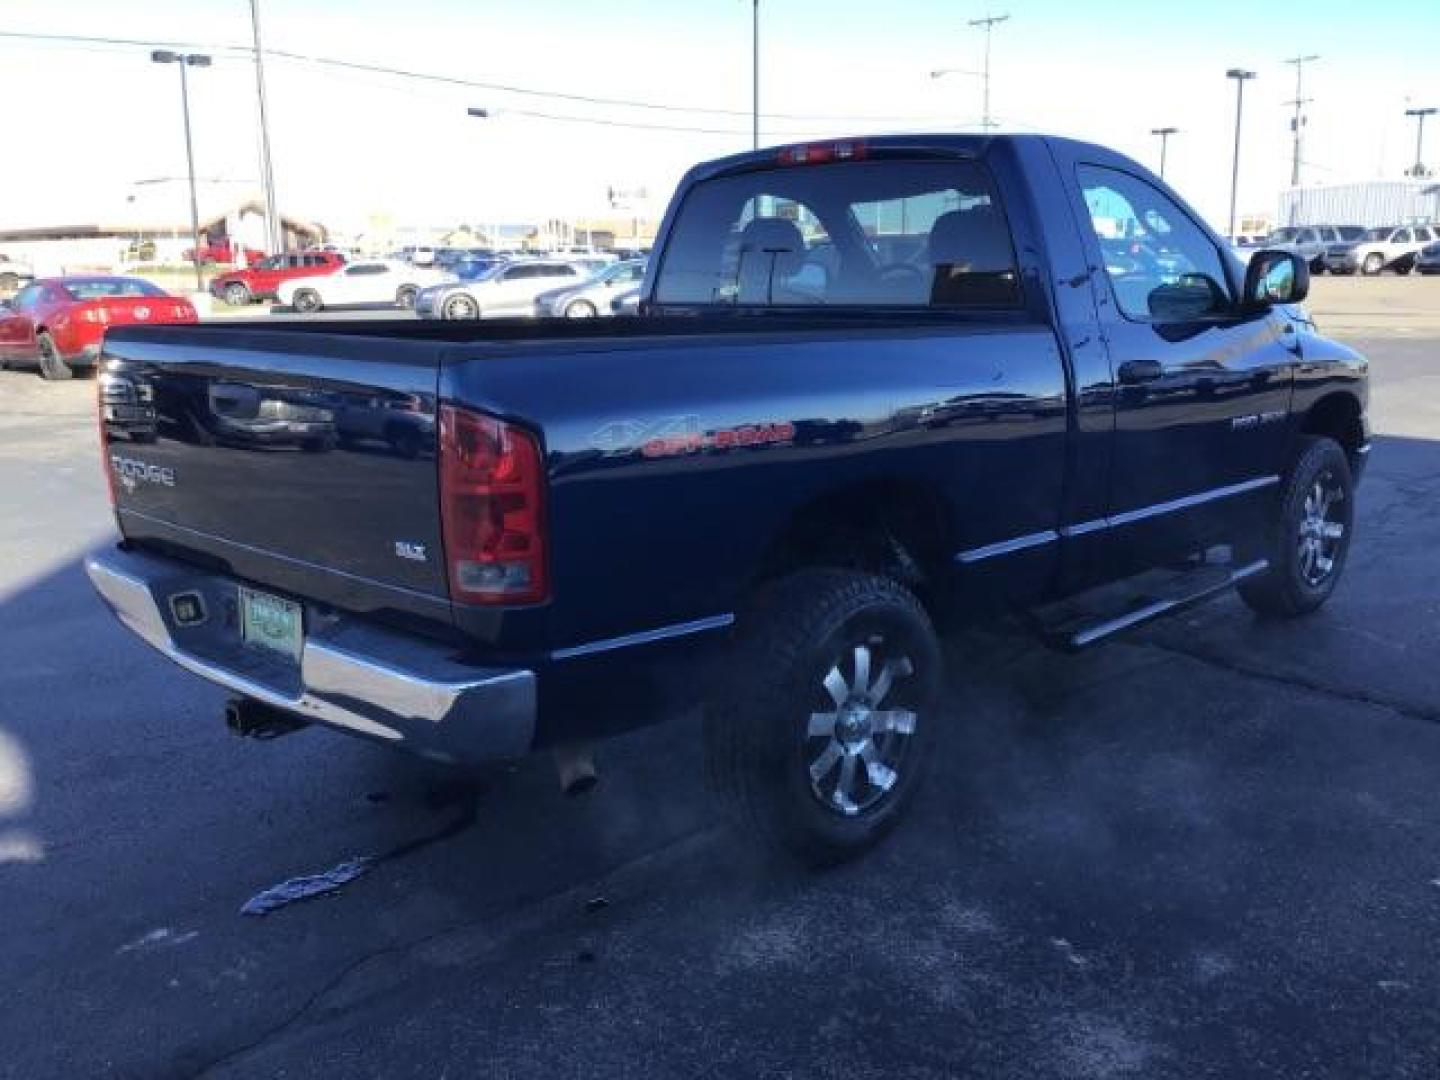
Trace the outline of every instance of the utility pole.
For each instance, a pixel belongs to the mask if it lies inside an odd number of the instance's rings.
[[[207,54],[183,54],[167,50],[154,50],[151,54],[152,62],[163,64],[175,63],[179,66],[181,87],[183,121],[188,174],[191,219],[192,255],[197,292],[204,290],[201,271],[200,236],[196,182],[188,96],[187,68],[192,67],[209,67],[213,59]]]
[[[991,116],[991,38],[995,26],[1009,20],[1010,16],[1006,15],[992,16],[967,21],[969,26],[983,28],[985,33],[985,45],[982,77],[983,83],[983,106],[982,129],[988,131],[996,126]]]
[[[1245,82],[1256,77],[1256,72],[1238,68],[1232,68],[1227,71],[1227,78],[1235,80],[1237,89],[1235,130],[1228,235],[1232,242],[1235,235],[1241,132],[1243,113],[1243,91]]]
[[[1318,54],[1296,56],[1285,60],[1285,63],[1294,65],[1296,70],[1296,87],[1294,101],[1285,103],[1294,106],[1294,114],[1291,122],[1292,132],[1292,160],[1291,187],[1298,188],[1301,183],[1301,161],[1302,129],[1306,122],[1303,112],[1303,106],[1313,100],[1303,97],[1303,70],[1306,63],[1314,62],[1320,58]]]
[[[1417,122],[1416,161],[1410,174],[1417,178],[1421,178],[1427,175],[1427,171],[1424,165],[1423,150],[1423,136],[1426,117],[1436,114],[1438,110],[1434,107],[1407,109],[1405,115],[1415,117]]]
[[[752,148],[759,150],[760,143],[760,0],[752,0]]]
[[[1150,130],[1151,134],[1160,137],[1161,143],[1159,167],[1159,174],[1162,180],[1165,176],[1168,144],[1168,138],[1172,135],[1178,133],[1180,129],[1170,126]]]
[[[275,191],[268,125],[267,102],[263,66],[263,56],[259,7],[260,0],[250,0],[260,135],[261,163],[261,177],[266,208],[266,219],[269,254],[282,254],[285,247],[283,224],[279,216]]]

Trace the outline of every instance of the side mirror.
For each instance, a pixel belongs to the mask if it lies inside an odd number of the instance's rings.
[[[1243,291],[1244,305],[1252,309],[1262,309],[1278,304],[1298,303],[1308,296],[1310,277],[1308,261],[1292,253],[1267,249],[1254,253],[1248,264]]]

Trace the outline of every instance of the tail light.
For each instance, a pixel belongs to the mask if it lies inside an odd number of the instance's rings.
[[[440,457],[439,468],[442,527],[452,599],[497,604],[535,603],[547,599],[549,592],[544,513],[545,482],[543,456],[537,439],[531,433],[484,414],[454,406],[442,406],[440,413]]]

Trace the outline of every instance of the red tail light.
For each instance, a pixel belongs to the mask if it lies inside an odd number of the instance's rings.
[[[443,534],[452,599],[482,603],[513,604],[541,602],[549,596],[549,585],[545,546],[544,461],[538,441],[531,433],[487,415],[454,406],[442,406],[440,413],[440,491]]]
[[[819,164],[863,160],[868,156],[868,148],[864,142],[852,140],[804,144],[782,148],[777,156],[781,165],[796,165]]]

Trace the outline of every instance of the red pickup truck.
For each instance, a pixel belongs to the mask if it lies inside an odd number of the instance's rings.
[[[320,251],[316,252],[290,253],[268,257],[252,267],[230,271],[214,277],[208,286],[211,294],[231,305],[240,306],[256,301],[276,298],[280,283],[296,278],[316,276],[335,272],[345,265],[345,256],[336,252]]]

